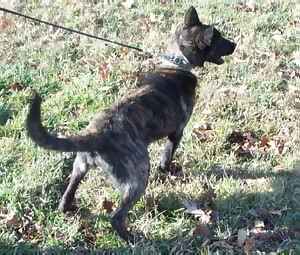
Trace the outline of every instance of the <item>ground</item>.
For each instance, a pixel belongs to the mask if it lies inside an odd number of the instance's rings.
[[[136,87],[137,72],[151,68],[151,61],[136,51],[116,46],[107,45],[102,42],[25,20],[0,11],[0,250],[0,254],[110,254],[258,254],[266,253],[300,254],[300,165],[299,160],[300,128],[300,69],[300,4],[295,1],[133,1],[91,1],[59,0],[1,1],[0,6],[16,10],[38,18],[143,48],[155,54],[163,52],[177,23],[182,22],[184,12],[192,3],[198,11],[201,21],[212,24],[238,44],[234,55],[226,58],[223,65],[206,64],[204,68],[195,71],[199,81],[195,111],[186,129],[169,175],[161,177],[156,169],[164,141],[157,142],[149,148],[151,159],[151,178],[145,195],[130,212],[129,225],[134,232],[143,232],[148,239],[131,248],[118,238],[109,222],[109,212],[117,206],[119,195],[105,179],[105,174],[98,170],[90,171],[77,194],[77,209],[73,214],[64,215],[57,210],[58,203],[67,182],[73,159],[73,154],[50,152],[35,146],[27,136],[24,126],[32,89],[37,90],[43,97],[43,120],[48,129],[58,134],[73,134],[85,127],[95,112],[103,110]]]

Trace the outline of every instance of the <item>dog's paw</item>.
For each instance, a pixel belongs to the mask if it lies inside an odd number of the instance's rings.
[[[166,162],[163,160],[162,160],[159,165],[158,167],[158,171],[164,174],[168,174],[171,163],[172,162]]]
[[[158,171],[161,173],[166,174],[168,172],[168,168],[166,166],[160,165],[158,167]]]
[[[167,165],[165,164],[160,164],[158,168],[158,169],[160,173],[172,176],[178,177],[182,177],[183,175],[183,173],[182,166],[175,162],[172,162]]]

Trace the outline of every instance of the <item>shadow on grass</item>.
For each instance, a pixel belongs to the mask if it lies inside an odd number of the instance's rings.
[[[74,159],[75,159],[75,154],[71,153],[62,156],[62,158],[58,161],[54,167],[58,167],[61,174],[51,179],[51,181],[45,184],[38,185],[28,190],[28,197],[33,198],[39,198],[43,196],[43,192],[47,191],[47,196],[51,197],[51,201],[58,201],[55,203],[50,203],[44,204],[46,210],[57,210],[59,202],[64,192],[67,187],[69,181],[69,177],[71,173]],[[30,199],[30,203],[37,207],[41,207],[40,199]]]
[[[126,254],[161,254],[165,255],[170,254],[171,246],[163,241],[157,241],[154,243],[148,244],[147,246],[139,245],[141,246],[126,248],[128,247],[112,249],[111,250],[107,249],[91,249],[79,247],[80,248],[69,249],[59,246],[43,249],[38,248],[33,245],[24,243],[25,244],[7,245],[3,243],[0,243],[0,255],[23,255],[25,254],[32,255],[88,255],[93,254],[97,255]],[[192,252],[188,254],[193,254]]]
[[[250,233],[249,237],[255,241],[255,248],[260,251],[269,253],[272,252],[283,254],[300,254],[300,173],[299,164],[296,162],[293,169],[278,171],[262,171],[243,169],[224,169],[218,166],[207,171],[207,176],[214,176],[216,180],[221,180],[225,178],[229,178],[235,180],[241,180],[241,192],[236,192],[227,197],[216,202],[218,210],[221,212],[220,216],[223,220],[224,225],[230,226],[233,239],[236,243],[239,229],[247,229]],[[256,192],[247,191],[247,186],[257,186]],[[257,228],[258,223],[263,224]]]
[[[217,222],[213,222],[210,227],[213,236],[203,248],[203,238],[194,237],[190,234],[191,230],[186,231],[185,236],[181,233],[177,238],[168,240],[158,239],[154,239],[139,243],[134,247],[130,247],[125,244],[119,246],[122,248],[104,249],[86,248],[94,246],[81,241],[73,244],[74,247],[61,245],[43,249],[38,245],[27,242],[10,245],[4,243],[0,243],[0,254],[82,254],[184,254],[209,254],[206,247],[210,246],[210,251],[218,251],[218,254],[243,254],[243,249],[237,246],[238,230],[243,229],[254,229],[255,225],[258,220],[262,222],[264,226],[259,235],[254,237],[256,249],[262,252],[280,252],[280,254],[300,254],[300,180],[299,169],[295,169],[280,173],[252,171],[246,170],[223,169],[218,167],[214,167],[205,173],[206,176],[215,176],[218,181],[229,177],[234,180],[245,180],[244,185],[248,185],[247,180],[256,183],[262,178],[268,178],[268,183],[269,187],[268,191],[257,192],[237,192],[222,199],[216,198],[214,210],[217,210],[219,214]],[[95,221],[96,218],[100,218],[108,222],[108,217],[104,215],[93,215],[87,210],[81,209],[79,213],[81,218]],[[230,228],[230,236],[221,240],[220,237],[215,237],[220,229],[224,232],[225,227]],[[214,242],[225,240],[233,245],[231,249],[224,247],[217,247],[213,246]],[[63,167],[63,173],[64,177],[68,175],[71,165],[72,160],[67,160]],[[60,178],[53,182],[49,187],[53,185],[61,191],[64,189]],[[200,223],[196,221],[195,226]],[[164,195],[168,198],[168,193]],[[32,195],[36,196],[35,191]],[[178,194],[178,197],[184,194]],[[105,247],[110,246],[107,243]],[[171,195],[168,199],[172,199]]]
[[[61,246],[55,246],[43,249],[29,243],[25,243],[10,245],[5,244],[0,242],[0,254],[11,255],[19,255],[23,254],[34,255],[84,255],[92,254],[103,255],[119,254],[121,255],[132,254],[138,254],[136,255],[145,254],[159,254],[163,255],[176,254],[207,254],[206,248],[197,247],[197,243],[201,239],[194,238],[188,237],[190,238],[181,238],[169,240],[148,240],[140,242],[133,246],[131,246],[124,244],[124,246],[119,248],[108,249],[104,248],[90,248],[80,247],[68,248]],[[205,253],[198,253],[200,249]]]
[[[202,176],[204,175],[208,177],[213,177],[217,180],[224,179],[224,178],[243,179],[255,179],[273,177],[280,177],[289,176],[293,171],[293,169],[281,171],[276,171],[276,172],[269,170],[264,170],[249,168],[248,166],[242,167],[231,168],[227,167],[227,168],[219,164],[216,164],[204,172],[202,171],[193,172],[191,176]]]

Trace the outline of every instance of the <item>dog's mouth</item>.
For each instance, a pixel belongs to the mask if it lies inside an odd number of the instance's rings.
[[[224,62],[223,58],[220,57],[216,59],[215,63],[218,65],[220,65],[224,63]]]
[[[210,52],[212,54],[208,54],[208,61],[215,64],[220,65],[224,63],[224,61],[223,57],[231,55],[234,52],[236,45],[235,43],[228,41],[224,40],[226,41],[225,45],[222,49],[218,51],[217,48],[212,49]]]
[[[222,57],[215,57],[217,58],[210,59],[209,62],[211,62],[215,64],[220,65],[224,63],[224,61]]]

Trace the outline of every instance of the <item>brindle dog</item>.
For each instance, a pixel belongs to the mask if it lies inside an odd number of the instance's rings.
[[[109,109],[96,115],[84,131],[78,135],[61,138],[51,134],[41,125],[41,98],[36,93],[32,101],[26,123],[28,133],[32,140],[40,146],[47,149],[68,152],[77,152],[70,181],[59,205],[59,209],[64,212],[71,209],[76,189],[90,167],[98,167],[106,170],[115,186],[119,188],[122,196],[119,208],[113,212],[111,222],[118,235],[128,242],[134,242],[134,236],[127,230],[126,223],[128,212],[140,198],[143,194],[147,185],[150,167],[147,147],[151,142],[164,137],[168,138],[166,145],[161,158],[160,169],[166,170],[179,143],[186,125],[191,115],[195,100],[195,91],[198,79],[191,73],[190,69],[199,66],[203,66],[204,62],[223,64],[222,56],[233,54],[236,44],[222,37],[219,31],[211,26],[202,24],[194,7],[192,7],[185,13],[184,23],[177,28],[174,41],[166,55],[162,55],[163,64],[157,68],[156,72],[146,74],[141,81],[142,86],[138,88],[135,92],[123,100],[115,104]]]

